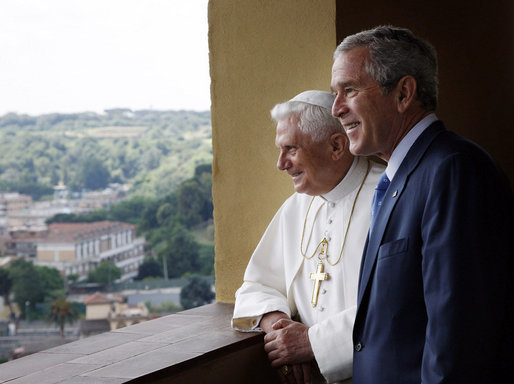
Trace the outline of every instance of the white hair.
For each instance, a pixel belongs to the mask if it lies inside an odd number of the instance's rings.
[[[302,133],[309,134],[314,142],[320,142],[327,139],[334,133],[345,133],[343,128],[337,118],[333,117],[329,109],[319,106],[299,101],[288,101],[274,106],[270,113],[273,120],[276,122],[280,120],[294,116],[298,117],[298,127]]]

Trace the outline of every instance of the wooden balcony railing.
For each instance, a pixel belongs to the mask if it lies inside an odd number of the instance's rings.
[[[267,360],[263,347],[263,335],[254,333],[242,333],[232,330],[229,324],[234,305],[215,303],[76,341],[5,363],[0,365],[0,383],[18,384],[39,383],[95,384],[142,383],[279,383],[278,376]]]

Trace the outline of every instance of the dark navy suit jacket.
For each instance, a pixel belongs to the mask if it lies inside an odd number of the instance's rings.
[[[354,328],[354,384],[451,383],[514,383],[513,260],[513,195],[511,185],[486,152],[473,143],[449,131],[438,121],[426,129],[414,143],[391,182],[365,247],[360,275],[357,313]]]

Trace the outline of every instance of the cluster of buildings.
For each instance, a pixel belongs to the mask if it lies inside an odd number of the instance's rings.
[[[85,193],[81,198],[68,200],[65,196],[66,190],[61,186],[55,188],[54,200],[42,203],[33,203],[30,197],[16,193],[0,193],[0,255],[5,256],[20,257],[33,261],[35,265],[57,268],[64,276],[75,275],[80,282],[103,261],[112,261],[122,272],[121,281],[130,279],[136,276],[144,258],[145,239],[137,236],[134,224],[105,221],[89,223],[61,223],[45,224],[46,220],[59,213],[83,213],[102,208],[106,208],[122,199],[122,195],[119,190],[110,189],[102,192]]]
[[[79,320],[78,330],[81,337],[86,337],[140,323],[149,320],[153,317],[144,303],[140,303],[136,305],[130,305],[126,303],[126,298],[121,295],[97,293],[88,296],[83,300],[86,307],[86,312],[85,319]]]
[[[66,186],[61,184],[54,187],[54,195],[52,200],[37,202],[33,202],[31,197],[15,192],[4,193],[0,191],[0,229],[7,229],[11,230],[44,227],[46,220],[58,214],[81,214],[100,209],[108,209],[110,206],[123,200],[125,194],[128,190],[127,185],[113,184],[108,188],[101,191],[91,191],[79,193],[71,193]]]
[[[103,191],[83,193],[70,199],[68,190],[63,185],[55,187],[54,199],[43,202],[33,202],[30,196],[17,193],[0,193],[0,257],[0,267],[6,267],[13,259],[22,258],[32,261],[36,265],[57,268],[63,277],[74,276],[79,282],[87,279],[89,273],[93,271],[104,261],[111,261],[121,270],[121,276],[117,281],[129,280],[135,277],[144,259],[145,239],[137,236],[135,226],[129,223],[108,221],[46,224],[46,220],[58,214],[81,214],[100,209],[107,209],[113,204],[120,202],[124,197],[126,190],[115,186]],[[144,303],[129,304],[126,297],[115,294],[97,292],[84,298],[81,294],[77,301],[82,301],[86,307],[86,316],[77,323],[67,337],[73,339],[101,333],[146,321],[154,317]],[[58,345],[64,342],[58,335],[50,337],[46,326],[40,329],[31,324],[31,328],[17,332],[17,321],[8,317],[4,320],[0,320],[0,334],[9,335],[0,346],[0,358],[8,354],[10,359],[19,357]],[[11,314],[0,296],[0,316]]]

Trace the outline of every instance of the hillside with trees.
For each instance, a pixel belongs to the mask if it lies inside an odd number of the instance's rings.
[[[211,192],[212,184],[212,173],[210,164],[204,164],[196,167],[193,177],[184,181],[172,192],[161,198],[147,198],[139,196],[114,205],[108,210],[102,210],[94,211],[84,215],[66,214],[58,214],[47,222],[90,222],[107,220],[127,222],[136,225],[138,235],[146,237],[147,249],[146,253],[150,256],[140,268],[138,279],[142,280],[149,277],[160,277],[177,278],[192,274],[209,275],[214,274],[214,230],[212,220],[212,213],[213,209]]]
[[[85,215],[59,214],[47,222],[89,222],[107,220],[128,222],[135,224],[139,235],[146,237],[146,259],[140,267],[136,280],[172,278],[188,278],[187,288],[181,298],[181,304],[185,309],[208,302],[214,298],[208,283],[197,276],[208,276],[214,274],[214,256],[211,189],[212,185],[211,165],[205,164],[196,167],[193,177],[182,182],[175,191],[162,198],[135,197],[114,205],[108,210],[93,211]],[[23,318],[41,318],[47,315],[63,329],[65,321],[74,321],[76,314],[84,310],[74,302],[70,308],[62,300],[66,297],[67,285],[75,280],[70,275],[65,282],[57,269],[41,266],[36,266],[31,262],[21,258],[12,262],[7,269],[0,268],[0,297],[4,297],[5,305],[12,309],[9,297],[11,292]],[[97,283],[109,291],[111,284],[122,274],[112,261],[104,261],[88,275],[88,282]],[[64,306],[68,312],[66,316],[57,316],[53,309]]]
[[[193,175],[195,167],[212,161],[210,112],[176,111],[156,111],[150,110],[134,111],[127,109],[112,109],[100,114],[90,112],[73,114],[52,114],[37,116],[20,115],[12,113],[0,117],[0,190],[18,192],[31,195],[35,201],[53,194],[53,187],[61,182],[74,191],[103,189],[110,183],[131,184],[130,195],[157,198],[166,196]]]
[[[74,192],[103,189],[111,183],[130,184],[131,188],[125,200],[104,209],[81,215],[71,214],[58,214],[46,222],[90,222],[107,220],[126,222],[136,225],[138,235],[146,238],[145,261],[141,266],[136,280],[171,278],[189,278],[195,294],[184,299],[188,307],[213,298],[209,288],[199,283],[196,275],[206,276],[214,274],[214,230],[212,220],[212,161],[210,113],[185,111],[134,111],[116,108],[105,113],[56,114],[33,117],[25,115],[10,114],[0,117],[0,149],[3,155],[0,159],[0,192],[18,192],[32,196],[33,200],[52,199],[55,184],[64,183]],[[63,300],[69,287],[78,276],[68,276],[65,282],[56,269],[36,266],[22,258],[12,263],[7,271],[0,268],[0,294],[9,306],[9,293],[13,293],[14,299],[23,316],[40,317],[46,314],[63,329],[65,322],[74,320],[81,309],[69,307]],[[120,272],[114,264],[102,263],[88,277],[88,281],[108,288],[119,276]],[[66,308],[66,316],[58,315],[61,308]]]

